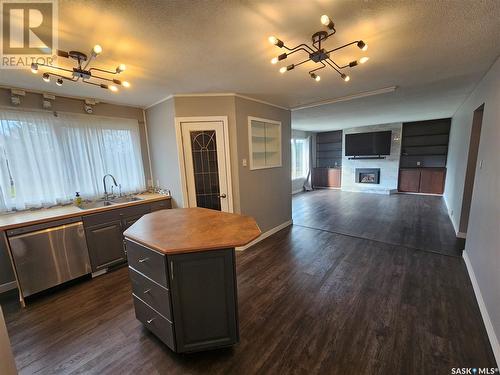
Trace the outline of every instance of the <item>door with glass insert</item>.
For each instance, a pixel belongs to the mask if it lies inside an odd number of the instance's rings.
[[[227,170],[226,156],[224,138],[224,128],[222,122],[182,122],[181,125],[187,189],[189,207],[200,207],[229,212]]]

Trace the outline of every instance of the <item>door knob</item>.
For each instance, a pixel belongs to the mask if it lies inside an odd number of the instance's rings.
[[[219,195],[219,198],[225,198],[228,196],[224,193],[223,193]]]

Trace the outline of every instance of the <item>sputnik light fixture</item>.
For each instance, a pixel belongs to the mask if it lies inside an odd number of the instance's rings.
[[[120,74],[126,70],[126,66],[123,64],[118,65],[114,70],[108,70],[95,67],[89,67],[91,63],[97,56],[101,54],[103,50],[100,45],[95,45],[90,53],[90,57],[83,53],[78,51],[69,51],[69,52],[58,50],[56,54],[60,57],[76,60],[77,66],[70,69],[61,67],[54,65],[50,65],[35,63],[31,63],[31,70],[34,74],[38,73],[40,66],[48,70],[43,73],[42,78],[45,82],[49,83],[52,77],[56,77],[56,86],[62,86],[65,80],[75,82],[80,80],[84,83],[90,84],[114,92],[118,92],[118,86],[129,88],[130,82],[119,80],[111,76]]]
[[[352,68],[360,64],[366,63],[370,58],[365,56],[346,64],[340,66],[330,57],[332,53],[356,44],[360,50],[364,51],[368,50],[368,46],[364,41],[360,40],[354,41],[333,49],[328,50],[322,47],[322,43],[336,33],[335,25],[331,18],[326,15],[322,15],[320,19],[321,23],[328,28],[328,31],[318,31],[312,35],[312,46],[302,43],[290,49],[283,41],[274,36],[268,38],[269,42],[279,48],[283,48],[288,51],[279,55],[271,60],[271,64],[275,64],[288,58],[288,56],[300,51],[307,53],[308,58],[300,62],[281,67],[278,71],[283,74],[309,61],[311,61],[322,66],[309,71],[309,76],[318,82],[322,79],[318,74],[318,71],[328,66],[335,70],[345,82],[350,81],[350,76],[341,71],[347,68]]]

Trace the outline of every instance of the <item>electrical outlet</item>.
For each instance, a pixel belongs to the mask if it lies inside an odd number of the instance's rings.
[[[480,160],[479,167],[479,169],[482,169],[483,168],[484,160]]]
[[[247,166],[247,159],[245,158],[243,159],[242,160],[242,166],[245,167]]]
[[[420,160],[419,162],[418,160],[416,163],[417,166],[420,166],[421,164]]]

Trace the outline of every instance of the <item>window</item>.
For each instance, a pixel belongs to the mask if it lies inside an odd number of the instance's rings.
[[[291,160],[291,165],[292,169],[291,173],[292,179],[306,178],[309,171],[309,139],[296,139],[292,138],[291,143],[291,151],[292,155]]]
[[[248,116],[249,134],[249,143],[250,165],[250,170],[270,168],[277,167],[281,167],[282,163],[281,156],[281,122],[253,117]]]
[[[124,193],[143,191],[145,187],[145,179],[141,155],[138,122],[134,120],[111,118],[73,114],[60,114],[56,116],[51,113],[40,112],[0,111],[0,211],[18,210],[55,205],[72,201],[77,190],[85,198],[94,198],[103,195],[102,177],[109,172],[115,176]]]

